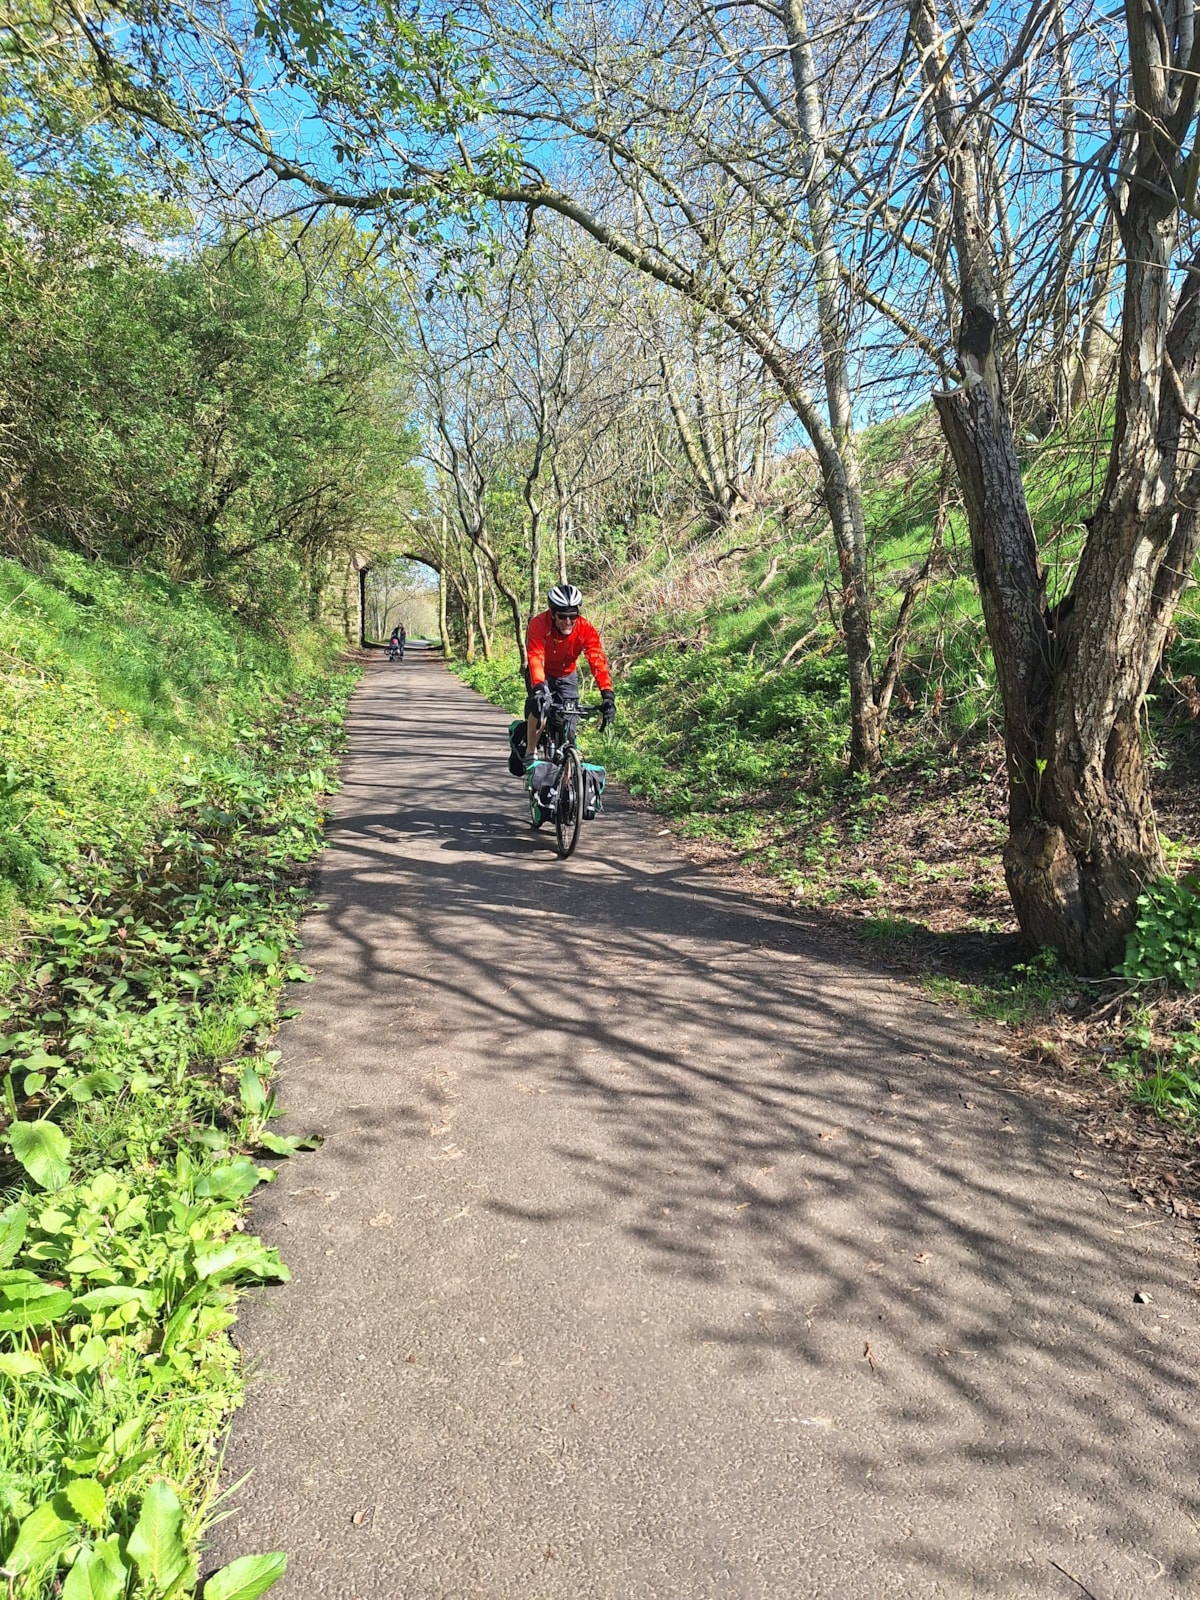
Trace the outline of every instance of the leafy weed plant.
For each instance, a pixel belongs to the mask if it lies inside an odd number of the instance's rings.
[[[1189,874],[1179,879],[1163,878],[1147,886],[1138,901],[1138,919],[1128,939],[1123,975],[1135,983],[1162,980],[1191,991],[1200,986],[1200,877]]]
[[[53,607],[39,604],[0,615],[0,724],[6,737],[6,942],[0,977],[0,1085],[7,1202],[0,1223],[0,1568],[21,1600],[192,1596],[199,1591],[197,1545],[211,1510],[218,1439],[242,1392],[237,1353],[227,1334],[241,1287],[287,1276],[279,1256],[243,1230],[244,1201],[301,1142],[272,1133],[271,1036],[284,985],[306,976],[290,953],[305,894],[302,867],[317,851],[353,673],[306,669],[278,645],[248,635],[214,610],[191,667],[164,661],[153,696],[123,709],[118,666],[103,679],[89,667],[90,648],[67,649],[45,622]],[[261,1595],[283,1571],[283,1555],[244,1557],[203,1584],[205,1600]],[[173,622],[131,578],[128,609],[153,623],[141,637],[172,637]],[[10,870],[26,850],[37,870]],[[115,628],[110,607],[97,625]]]
[[[1200,1125],[1200,1034],[1192,1030],[1176,1033],[1163,1044],[1156,1043],[1149,1023],[1141,1022],[1131,1027],[1126,1036],[1126,1052],[1113,1063],[1110,1070],[1125,1086],[1133,1103],[1145,1107],[1164,1120],[1189,1125]]]

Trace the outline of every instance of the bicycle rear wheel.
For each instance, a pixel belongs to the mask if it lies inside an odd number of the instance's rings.
[[[569,747],[565,752],[562,770],[557,788],[555,812],[555,825],[558,854],[563,858],[569,857],[577,846],[584,809],[584,773],[580,757],[575,747]]]

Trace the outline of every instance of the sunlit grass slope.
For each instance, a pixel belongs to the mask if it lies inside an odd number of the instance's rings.
[[[681,543],[668,539],[589,600],[589,614],[601,624],[620,676],[620,717],[605,759],[614,772],[696,832],[717,831],[748,847],[765,840],[790,808],[814,815],[845,782],[849,709],[844,648],[835,621],[839,608],[836,560],[811,461],[799,457],[781,474],[764,509],[717,538]],[[994,738],[998,723],[997,697],[963,514],[934,417],[925,409],[874,429],[862,437],[877,674],[882,672],[904,595],[930,564],[912,614],[886,741],[889,765],[946,757]],[[1107,450],[1103,429],[1080,422],[1074,436],[1025,442],[1025,480],[1052,601],[1069,587],[1088,516],[1102,487]],[[1200,628],[1194,594],[1186,598],[1170,660],[1177,672],[1200,669]],[[483,691],[516,705],[512,659],[465,669]]]

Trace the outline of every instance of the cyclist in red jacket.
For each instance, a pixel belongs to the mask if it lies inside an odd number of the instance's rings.
[[[615,695],[608,665],[597,629],[581,615],[583,596],[576,586],[562,582],[548,590],[548,610],[531,618],[527,628],[528,694],[525,706],[527,761],[531,760],[553,698],[578,699],[577,661],[581,654],[585,655],[601,694],[603,727],[610,726],[615,716]]]

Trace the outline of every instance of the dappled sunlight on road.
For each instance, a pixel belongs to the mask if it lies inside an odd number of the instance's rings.
[[[250,1350],[270,1381],[234,1438],[233,1469],[257,1468],[240,1522],[267,1538],[266,1506],[319,1494],[347,1505],[345,1535],[315,1501],[298,1515],[299,1573],[338,1556],[354,1579],[307,1579],[288,1593],[613,1596],[1070,1595],[1182,1595],[1200,1580],[1200,1451],[1191,1415],[1195,1316],[1186,1255],[1164,1222],[1128,1208],[1116,1173],[1075,1149],[1068,1124],[990,1084],[978,1028],[843,953],[771,906],[753,904],[689,863],[615,797],[568,864],[526,822],[521,785],[505,773],[505,718],[419,658],[390,678],[372,670],[356,704],[353,749],[304,954],[319,976],[285,1035],[284,1094],[296,1126],[330,1135],[321,1153],[287,1165],[257,1219],[297,1271],[291,1288],[251,1313]],[[252,1442],[266,1407],[276,1407],[271,1461],[258,1461]],[[350,1501],[371,1494],[373,1535],[357,1540]],[[306,1442],[304,1408],[322,1407],[321,1439]]]

